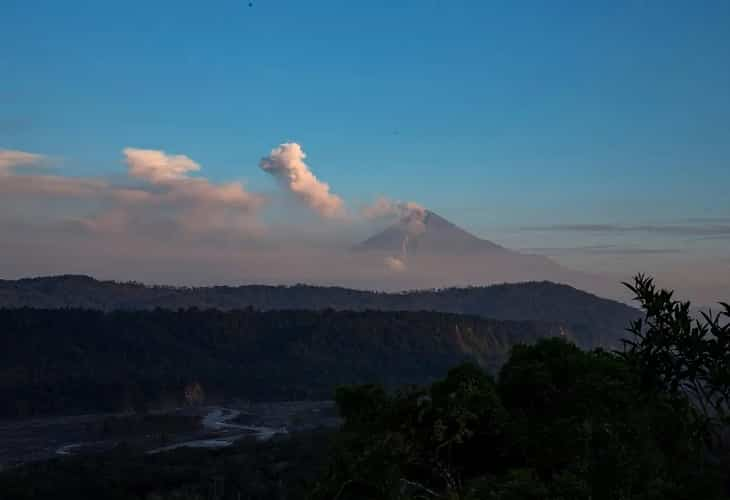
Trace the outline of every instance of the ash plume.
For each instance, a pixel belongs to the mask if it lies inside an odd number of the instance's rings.
[[[270,151],[269,155],[261,159],[259,165],[261,169],[275,177],[281,185],[301,201],[324,218],[333,219],[346,219],[346,212],[343,200],[337,195],[330,192],[330,186],[316,177],[304,161],[306,155],[299,143],[284,143]]]
[[[364,217],[371,219],[388,218],[392,218],[397,217],[404,229],[404,235],[401,244],[401,254],[398,256],[388,256],[385,261],[387,268],[394,271],[402,271],[406,270],[409,253],[408,248],[410,241],[425,232],[426,228],[425,224],[426,210],[424,207],[414,202],[407,202],[393,201],[384,197],[379,197],[371,206],[364,208],[363,213]]]

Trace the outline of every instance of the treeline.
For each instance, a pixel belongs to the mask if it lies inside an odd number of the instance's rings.
[[[469,358],[492,372],[502,363],[513,344],[532,342],[541,337],[560,335],[571,337],[570,329],[558,323],[501,321],[441,313],[416,312],[276,311],[163,310],[106,312],[74,309],[45,310],[24,308],[0,310],[0,417],[10,417],[144,409],[234,398],[261,400],[330,399],[336,385],[375,382],[391,387],[414,383],[426,383],[442,375],[452,366]]]
[[[336,401],[345,420],[327,469],[313,488],[312,500],[413,500],[427,498],[438,500],[598,500],[693,499],[717,500],[730,498],[730,450],[725,446],[708,446],[712,436],[704,434],[688,400],[675,394],[656,392],[642,385],[640,377],[623,358],[604,351],[585,352],[559,339],[546,339],[533,346],[518,346],[495,380],[474,365],[464,364],[450,371],[446,378],[424,388],[407,388],[392,396],[375,384],[340,389]]]
[[[487,318],[514,320],[560,321],[570,325],[580,346],[586,348],[617,346],[627,324],[638,316],[638,311],[618,302],[600,298],[568,286],[547,282],[536,282],[478,287],[415,291],[400,293],[382,293],[341,288],[302,285],[292,286],[265,286],[261,285],[198,287],[166,287],[95,280],[88,277],[71,275],[0,282],[0,307],[77,308],[118,310],[166,308],[174,310],[188,307],[226,309],[288,310],[292,309],[319,310],[327,309],[344,310],[433,311],[481,316]]]

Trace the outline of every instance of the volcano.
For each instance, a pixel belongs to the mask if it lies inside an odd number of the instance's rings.
[[[404,241],[408,242],[405,251],[410,255],[425,254],[460,255],[482,254],[503,255],[512,254],[516,255],[520,254],[487,240],[477,237],[435,213],[426,209],[421,218],[422,225],[416,235],[412,228],[412,219],[405,217],[395,224],[357,245],[352,249],[358,252],[371,252],[399,254],[403,252]]]
[[[353,247],[353,255],[368,259],[375,266],[388,267],[390,272],[389,288],[445,286],[469,286],[509,282],[538,281],[550,281],[598,290],[597,281],[593,276],[567,269],[545,256],[518,252],[472,234],[428,209],[406,215],[396,223]]]
[[[426,210],[421,214],[408,216],[377,234],[353,247],[354,252],[373,253],[384,253],[406,257],[414,257],[418,255],[433,255],[447,257],[485,256],[499,258],[511,257],[520,259],[526,257],[536,259],[544,263],[552,262],[545,257],[520,253],[474,235],[430,210]],[[413,217],[418,217],[419,227],[417,231],[413,230]]]

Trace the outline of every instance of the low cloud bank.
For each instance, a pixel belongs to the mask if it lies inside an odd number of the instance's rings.
[[[20,166],[36,164],[40,162],[45,158],[42,155],[34,154],[22,151],[14,150],[8,150],[0,149],[0,175],[7,175],[12,168]]]
[[[290,226],[263,223],[265,206],[276,201],[249,190],[240,182],[214,182],[205,177],[204,166],[186,155],[151,149],[125,148],[121,155],[126,175],[123,179],[63,176],[53,169],[53,159],[41,154],[9,149],[0,150],[0,277],[7,278],[45,274],[74,273],[91,274],[101,278],[179,284],[249,283],[315,283],[388,290],[459,285],[481,285],[495,282],[543,279],[564,282],[608,296],[618,297],[621,290],[617,283],[630,277],[626,262],[635,263],[645,250],[622,250],[622,274],[603,279],[616,288],[600,287],[584,276],[599,269],[591,266],[582,277],[554,265],[541,270],[476,256],[430,256],[413,252],[413,241],[426,231],[427,209],[416,203],[379,198],[360,211],[348,209],[345,201],[307,167],[301,145],[288,142],[274,149],[261,164],[295,200],[336,225],[321,224],[315,229],[303,227],[293,232]],[[654,254],[645,259],[656,266],[637,269],[651,273],[704,305],[730,295],[730,269],[725,258],[685,263],[683,254],[662,256],[663,268]],[[667,226],[552,226],[541,230],[598,231],[605,232],[640,231],[701,237],[725,237],[727,221],[712,219]],[[349,252],[349,244],[370,235],[372,225],[366,221],[397,222],[399,233],[391,255]],[[348,242],[323,243],[321,235],[349,233]],[[587,249],[601,255],[620,252],[613,246]]]
[[[208,231],[212,229],[228,229],[245,233],[261,227],[255,217],[257,210],[265,201],[261,195],[248,192],[239,182],[215,184],[202,177],[191,177],[189,173],[201,171],[200,165],[184,155],[169,155],[163,151],[127,148],[123,152],[131,186],[121,186],[100,178],[76,178],[57,175],[42,175],[22,172],[19,167],[37,165],[45,160],[45,156],[20,151],[0,150],[0,192],[7,198],[22,198],[25,203],[54,200],[56,211],[47,217],[55,216],[67,222],[74,222],[88,230],[98,232],[127,230],[132,231],[151,226],[166,226],[182,232]]]
[[[128,147],[122,150],[122,162],[126,168],[126,179],[113,181],[108,178],[71,177],[27,167],[45,166],[50,162],[45,155],[16,150],[0,150],[0,192],[6,202],[19,201],[34,208],[34,220],[22,220],[22,226],[33,227],[35,221],[44,227],[54,223],[77,241],[94,237],[130,241],[129,247],[143,248],[140,242],[146,238],[176,245],[190,245],[193,240],[212,245],[230,242],[261,248],[284,243],[296,255],[298,245],[283,226],[279,229],[263,224],[262,209],[270,200],[261,194],[249,191],[241,182],[213,183],[201,174],[204,170],[201,164],[184,154],[170,153],[163,150]],[[306,155],[300,143],[288,142],[279,145],[260,161],[260,168],[274,177],[286,192],[324,219],[337,221],[356,228],[358,224],[374,220],[386,223],[400,221],[408,227],[400,255],[394,255],[380,266],[387,272],[405,272],[408,255],[408,240],[424,232],[425,209],[416,203],[395,201],[382,197],[355,215],[349,211],[343,198],[332,192],[329,184],[317,178],[305,161]]]

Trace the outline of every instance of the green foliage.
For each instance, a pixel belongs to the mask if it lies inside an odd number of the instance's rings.
[[[645,312],[645,317],[633,321],[629,329],[634,338],[625,340],[626,348],[622,356],[636,368],[646,389],[650,394],[657,392],[666,393],[680,399],[688,395],[694,404],[692,408],[698,430],[711,443],[715,431],[730,423],[730,320],[730,305],[721,302],[722,312],[715,315],[703,311],[700,318],[693,318],[689,302],[674,300],[672,291],[657,289],[652,279],[639,274],[632,284],[626,284],[635,294]]]
[[[337,400],[344,422],[335,458],[312,498],[350,500],[377,498],[499,499],[596,500],[677,498],[728,499],[722,482],[730,479],[719,460],[710,460],[703,435],[697,432],[698,414],[719,423],[727,409],[727,329],[717,316],[704,315],[704,321],[689,321],[689,305],[672,302],[670,292],[657,292],[650,281],[638,276],[634,289],[647,316],[633,323],[626,352],[584,351],[561,338],[543,339],[532,345],[515,345],[507,363],[500,369],[497,385],[478,367],[467,363],[451,370],[446,378],[426,387],[390,394],[376,386],[340,389]]]
[[[340,448],[327,476],[318,486],[314,498],[405,498],[411,495],[429,495],[438,490],[459,492],[464,475],[471,475],[476,464],[498,464],[498,456],[492,452],[502,447],[507,415],[499,400],[494,383],[481,369],[472,364],[464,364],[450,370],[446,378],[427,389],[409,388],[389,396],[372,386],[344,389],[337,392],[337,402],[344,420]]]

